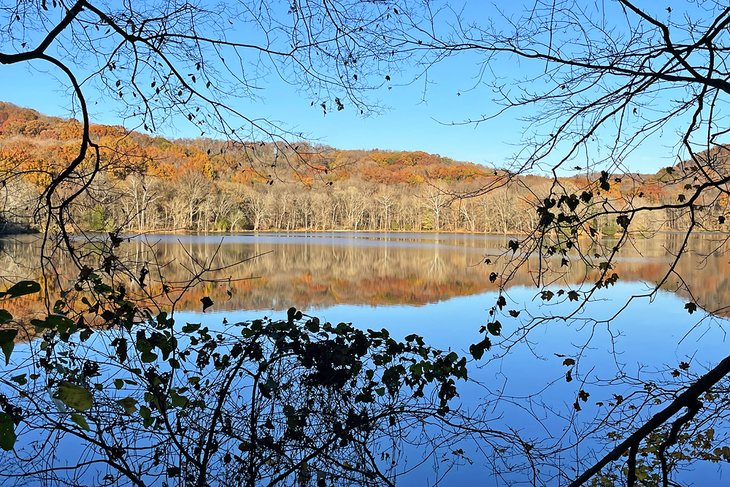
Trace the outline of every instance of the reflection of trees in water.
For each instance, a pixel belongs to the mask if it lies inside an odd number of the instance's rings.
[[[222,267],[247,261],[212,276],[224,282],[201,286],[188,292],[181,303],[182,308],[199,309],[201,296],[211,295],[218,309],[281,309],[289,306],[318,307],[339,304],[406,304],[417,305],[497,289],[488,279],[490,271],[499,271],[499,264],[479,265],[486,253],[493,257],[505,247],[502,239],[478,238],[456,235],[393,236],[349,239],[314,236],[279,237],[266,236],[237,243],[234,238],[154,237],[125,243],[120,250],[120,261],[136,274],[145,266],[152,269],[150,285],[184,282],[204,263]],[[704,299],[701,303],[708,309],[717,309],[730,298],[730,268],[724,253],[713,252],[718,247],[724,249],[719,236],[705,235],[694,240],[692,250],[680,261],[678,271],[686,280],[668,282],[665,289],[685,295],[689,293]],[[674,251],[680,244],[680,235],[659,233],[654,239],[638,240],[617,259],[615,270],[623,281],[643,281],[654,283],[663,275]],[[0,240],[0,261],[6,277],[38,278],[41,271],[32,265],[38,261],[36,239],[25,238]],[[597,276],[574,264],[567,271],[556,264],[555,284],[590,282]],[[509,285],[533,286],[529,265],[517,274]],[[69,277],[74,272],[70,263],[60,260],[57,267]]]
[[[430,265],[428,268],[428,276],[437,276],[441,273],[444,272],[444,268],[446,265],[445,261],[441,258],[440,251],[439,247],[435,247],[434,250]]]
[[[0,278],[4,284],[12,283],[30,275],[33,275],[33,271],[37,269],[38,263],[38,253],[37,249],[28,244],[28,237],[19,238],[9,237],[7,238],[0,238]]]

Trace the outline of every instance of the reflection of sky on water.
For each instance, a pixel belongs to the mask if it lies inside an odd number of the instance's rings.
[[[294,305],[329,322],[347,321],[363,328],[388,328],[396,338],[419,332],[434,346],[467,354],[469,344],[479,341],[479,332],[497,295],[486,278],[490,269],[474,265],[481,257],[504,248],[505,238],[454,234],[373,234],[333,233],[329,234],[272,234],[217,236],[147,236],[163,261],[183,262],[189,256],[181,250],[208,257],[223,239],[219,257],[224,262],[271,250],[271,254],[254,260],[235,272],[263,277],[254,281],[242,281],[240,288],[233,287],[233,298],[226,297],[226,285],[200,291],[211,295],[217,304],[207,312],[177,311],[177,322],[204,322],[213,328],[225,318],[232,323],[266,316],[284,318],[286,308]],[[546,405],[565,415],[571,414],[581,380],[565,381],[566,368],[558,354],[580,358],[578,366],[590,397],[577,417],[577,425],[585,425],[603,412],[595,403],[609,400],[614,393],[625,394],[628,386],[607,387],[593,382],[614,378],[619,371],[648,378],[657,377],[657,369],[675,368],[680,361],[691,361],[693,371],[699,374],[726,355],[728,321],[703,318],[701,310],[690,316],[684,308],[687,298],[668,292],[659,292],[653,301],[644,299],[635,301],[610,324],[594,324],[586,319],[608,319],[631,295],[646,293],[663,271],[671,255],[666,250],[676,243],[670,234],[655,241],[642,241],[628,254],[620,257],[617,271],[621,278],[616,286],[601,290],[573,322],[554,320],[541,324],[499,360],[491,359],[503,353],[497,345],[469,370],[472,376],[486,387],[461,383],[459,403],[472,410],[487,410],[495,419],[494,428],[515,427],[524,435],[554,439],[564,435],[568,422],[544,411]],[[680,271],[700,299],[713,309],[730,302],[730,280],[726,280],[728,259],[723,256],[712,257],[703,273],[694,271],[703,261],[698,253],[682,260]],[[571,303],[543,306],[529,277],[518,275],[513,286],[506,290],[507,308],[522,310],[520,320],[531,314],[558,314],[567,310]],[[483,457],[473,456],[475,464],[454,469],[442,485],[496,485],[485,467]],[[716,465],[703,464],[680,478],[695,485],[717,485],[721,478]],[[494,401],[495,392],[518,398],[533,395],[533,415],[507,401]],[[519,320],[501,317],[504,335],[514,332]],[[30,254],[28,245],[6,246],[7,255]],[[200,309],[199,295],[192,292],[188,303],[183,303],[179,309]],[[566,459],[591,456],[586,447],[565,454]],[[580,269],[564,277],[573,284],[587,275]],[[405,486],[427,485],[422,477],[411,477]],[[713,246],[704,240],[697,247],[705,250]],[[15,352],[21,356],[23,345]],[[473,453],[473,445],[464,448]]]
[[[610,380],[620,371],[631,376],[638,375],[646,379],[657,378],[657,371],[676,367],[680,361],[690,361],[694,372],[699,373],[715,364],[727,354],[726,320],[708,319],[700,323],[700,312],[690,316],[684,308],[684,301],[670,293],[660,292],[651,303],[646,299],[635,301],[617,318],[609,324],[594,324],[580,319],[589,315],[598,320],[608,318],[632,295],[646,290],[645,283],[618,284],[600,296],[573,323],[556,320],[541,324],[529,334],[530,345],[518,344],[500,360],[489,362],[488,357],[500,351],[496,346],[479,364],[471,363],[470,376],[485,385],[489,392],[473,384],[460,384],[462,406],[474,410],[486,407],[497,420],[493,426],[517,428],[524,436],[557,438],[565,434],[570,425],[547,411],[546,406],[570,417],[577,393],[582,387],[592,395],[576,418],[576,424],[587,426],[590,420],[600,416],[602,409],[596,405],[597,401],[609,402],[613,394],[629,394],[629,386],[611,386],[591,384],[596,380]],[[329,322],[347,321],[364,328],[387,328],[398,338],[414,332],[423,335],[428,343],[440,348],[450,348],[466,355],[469,344],[478,341],[478,331],[487,316],[486,308],[494,301],[496,294],[486,293],[419,306],[363,306],[341,305],[317,310],[314,314]],[[225,318],[229,321],[244,321],[265,315],[285,319],[285,313],[269,310],[202,313],[182,312],[177,315],[177,321],[204,322],[213,325]],[[445,484],[494,485],[497,480],[490,480],[483,460],[476,456],[473,466],[461,466],[450,473]],[[709,485],[721,478],[717,465],[707,463],[681,475],[681,479],[699,485]],[[566,369],[557,353],[571,358],[580,355],[579,367],[587,383],[581,386],[580,380],[565,381]],[[531,303],[527,311],[538,312],[534,288],[510,288],[509,298],[516,303]],[[499,391],[506,396],[517,397],[535,395],[532,400],[532,414],[506,401],[494,402],[492,394]],[[566,452],[566,457],[577,454],[585,458],[591,454],[588,442],[579,452]],[[516,320],[503,319],[504,334],[516,325]],[[423,485],[424,478],[416,477],[404,485]],[[562,305],[544,307],[557,314]]]

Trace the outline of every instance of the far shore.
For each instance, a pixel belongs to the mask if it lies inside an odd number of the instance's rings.
[[[473,232],[462,230],[437,231],[433,230],[395,230],[373,229],[329,229],[325,230],[319,229],[269,229],[257,230],[249,229],[230,231],[232,230],[212,230],[207,232],[193,231],[185,229],[151,229],[147,230],[130,230],[122,231],[121,235],[128,237],[147,235],[215,236],[236,235],[244,235],[305,234],[371,234],[386,235],[390,234],[451,235],[502,237],[523,237],[529,234],[522,232],[501,233],[493,232]],[[6,223],[0,227],[0,238],[16,237],[26,235],[39,235],[39,230],[12,223]],[[633,236],[649,239],[658,234],[664,235],[679,234],[685,234],[686,232],[667,230],[660,230],[652,232],[645,232],[639,231],[633,232]],[[693,234],[702,235],[724,234],[724,232],[705,230],[694,230]],[[95,235],[108,234],[110,230],[84,230],[84,234]],[[611,234],[598,234],[600,238],[612,239],[621,237],[621,233]],[[589,237],[587,235],[579,235],[581,239]]]

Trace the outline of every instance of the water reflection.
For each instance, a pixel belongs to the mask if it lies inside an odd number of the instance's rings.
[[[309,309],[319,309],[341,304],[381,306],[386,305],[423,305],[461,296],[470,296],[497,289],[497,283],[489,282],[489,273],[499,270],[499,264],[484,265],[485,255],[493,260],[506,248],[507,238],[469,235],[332,233],[328,234],[193,236],[144,236],[125,243],[120,251],[120,258],[136,275],[143,266],[153,269],[156,262],[160,267],[159,273],[153,270],[150,279],[154,287],[166,282],[173,291],[205,265],[225,269],[208,275],[213,280],[188,290],[177,305],[177,309],[199,309],[201,296],[210,295],[220,310],[284,309],[293,305]],[[693,239],[691,249],[680,261],[676,269],[679,276],[671,276],[664,287],[685,297],[691,293],[703,309],[722,312],[730,294],[730,270],[721,235],[703,235]],[[618,257],[614,270],[622,282],[647,282],[647,289],[663,277],[681,243],[682,235],[658,234],[654,238],[636,240]],[[21,278],[40,279],[38,240],[31,237],[0,240],[0,268],[4,269],[3,277],[11,281]],[[547,277],[549,281],[561,285],[595,281],[597,274],[577,261]],[[532,259],[510,282],[507,286],[534,286],[536,278],[536,260]],[[69,261],[60,256],[55,263],[60,272],[70,278],[77,272]],[[15,304],[27,310],[36,307],[27,301]]]
[[[493,259],[505,249],[508,239],[482,236],[395,234],[329,234],[198,236],[148,236],[124,244],[119,256],[134,272],[155,262],[162,266],[151,285],[183,283],[202,266],[223,267],[239,264],[212,274],[219,282],[206,282],[189,291],[179,305],[178,321],[216,324],[258,318],[262,311],[281,310],[295,304],[331,322],[348,321],[362,327],[387,328],[400,337],[417,331],[433,345],[467,354],[469,345],[479,340],[479,326],[486,318],[486,309],[496,298],[497,284],[490,282],[489,275],[496,267],[484,265],[485,255]],[[512,428],[541,446],[565,447],[553,460],[569,464],[581,458],[588,462],[600,454],[606,441],[604,430],[593,430],[597,422],[610,416],[609,404],[616,393],[627,397],[637,387],[630,377],[662,381],[670,390],[687,377],[674,378],[670,372],[682,361],[690,362],[692,373],[700,374],[726,355],[725,320],[701,321],[701,311],[691,317],[683,307],[690,294],[707,310],[721,310],[729,302],[728,259],[721,235],[700,235],[692,241],[691,249],[677,265],[677,276],[673,276],[651,304],[646,300],[633,304],[611,323],[545,322],[503,356],[496,345],[483,361],[471,363],[470,376],[477,381],[459,387],[461,407],[466,411],[494,419],[496,429]],[[679,234],[658,234],[654,239],[634,241],[618,258],[614,269],[621,281],[589,304],[583,314],[597,320],[608,318],[631,296],[645,292],[664,276],[682,242]],[[26,238],[2,241],[0,266],[13,278],[39,278],[37,243]],[[501,480],[489,477],[491,460],[473,445],[464,445],[474,462],[449,472],[446,485],[496,485]],[[545,311],[535,297],[534,277],[535,259],[510,281],[509,304],[536,315]],[[595,273],[577,263],[549,278],[557,285],[596,281]],[[680,479],[708,485],[720,478],[714,467],[700,462]],[[563,356],[579,359],[574,381],[567,382]],[[433,481],[434,473],[425,468],[424,477],[412,478],[401,485],[418,486]],[[579,415],[572,406],[580,389],[591,393]],[[210,295],[216,304],[211,310],[201,314],[200,297]],[[7,303],[41,310],[42,304],[21,299]],[[501,483],[524,480],[523,473],[502,474]],[[72,277],[73,265],[59,259],[58,270]],[[568,446],[584,435],[589,438],[579,447]],[[505,336],[516,323],[505,323]],[[558,313],[568,302],[551,309]]]

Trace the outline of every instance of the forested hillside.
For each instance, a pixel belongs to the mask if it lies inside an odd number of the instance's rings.
[[[497,233],[519,233],[534,228],[540,216],[534,210],[554,182],[539,176],[512,176],[506,171],[421,152],[400,152],[376,150],[340,150],[303,142],[289,146],[268,142],[234,144],[212,139],[172,140],[130,132],[119,126],[94,125],[91,130],[99,144],[102,164],[98,170],[90,164],[75,178],[79,188],[97,171],[88,191],[71,210],[72,219],[80,229],[101,231],[121,228],[126,231],[181,230],[200,232],[256,230],[352,230],[457,231]],[[0,103],[0,168],[4,189],[0,219],[33,227],[41,217],[37,208],[40,192],[75,153],[81,128],[77,121],[50,117],[5,103]],[[563,186],[579,188],[593,181],[598,203],[621,209],[628,204],[676,202],[683,189],[667,183],[672,176],[672,168],[655,175],[611,175],[583,174],[562,179]],[[669,208],[662,219],[633,223],[648,230],[672,229],[683,223]],[[616,222],[606,219],[596,225],[598,230],[612,235],[618,228]],[[705,224],[711,229],[718,224],[714,220]]]

